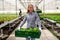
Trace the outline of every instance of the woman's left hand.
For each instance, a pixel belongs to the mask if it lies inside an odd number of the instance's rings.
[[[40,27],[39,29],[41,31],[42,31]]]

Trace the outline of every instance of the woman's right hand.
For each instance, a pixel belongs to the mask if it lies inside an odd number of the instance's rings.
[[[19,30],[22,28],[20,27],[16,28]]]
[[[21,27],[20,28],[21,30]]]

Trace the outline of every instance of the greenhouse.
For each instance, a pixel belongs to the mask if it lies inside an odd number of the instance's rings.
[[[60,40],[60,0],[0,0],[0,40]]]

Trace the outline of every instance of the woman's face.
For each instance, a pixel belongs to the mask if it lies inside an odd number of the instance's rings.
[[[28,8],[29,12],[32,13],[34,9],[33,6],[34,5],[29,5]]]

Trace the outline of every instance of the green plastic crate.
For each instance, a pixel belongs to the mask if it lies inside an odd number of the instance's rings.
[[[31,28],[27,29],[28,28],[24,29],[26,28],[20,28],[24,30],[16,30],[15,32],[15,36],[18,37],[22,37],[29,38],[27,37],[34,38],[40,38],[41,33],[39,29],[37,27],[36,30],[38,31],[35,31],[35,30]],[[30,30],[31,30],[31,31],[30,32]]]

